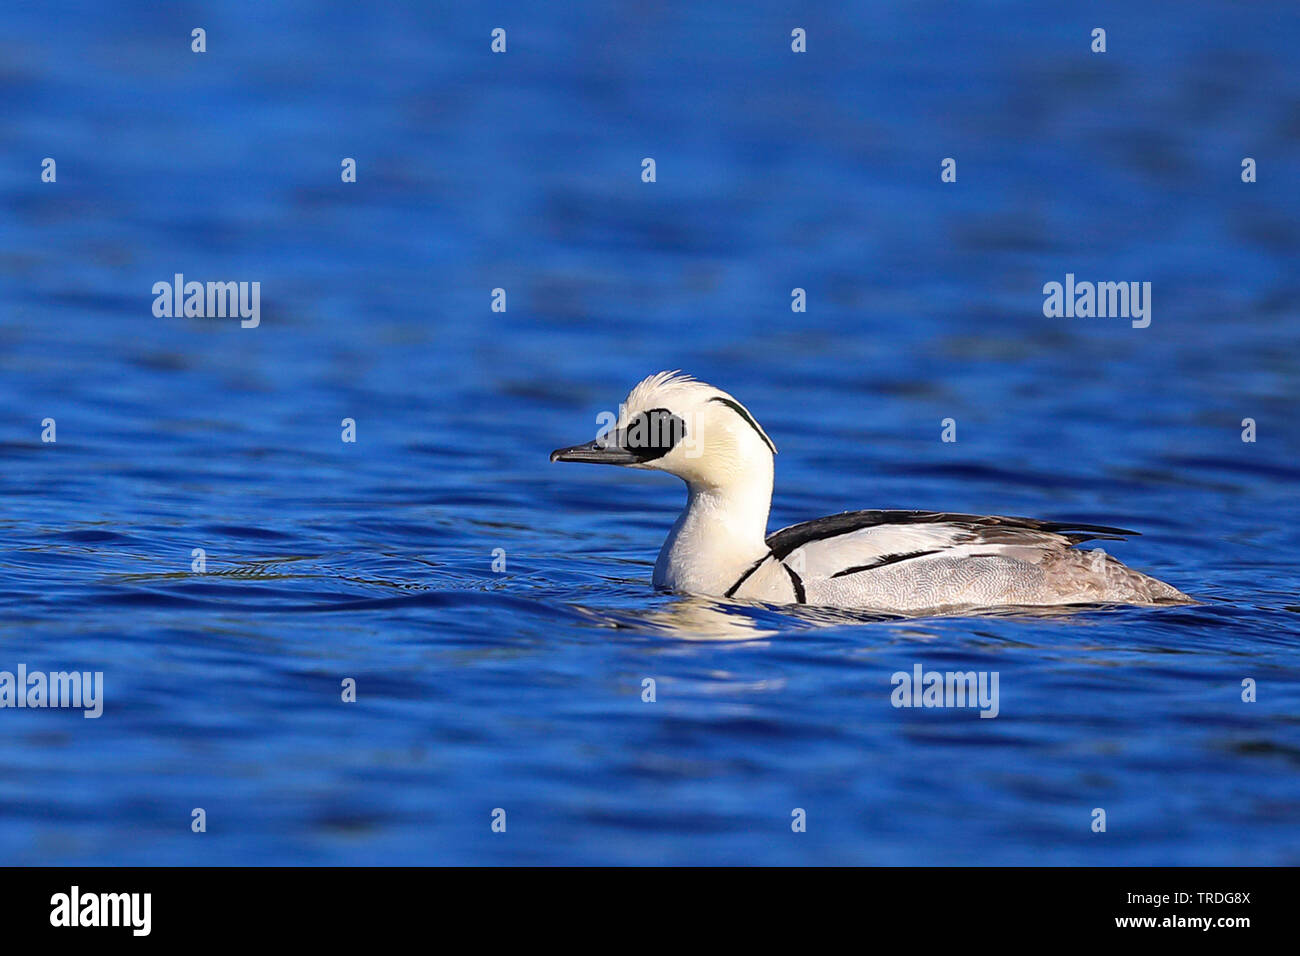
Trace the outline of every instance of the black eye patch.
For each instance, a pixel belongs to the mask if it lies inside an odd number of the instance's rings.
[[[686,436],[686,426],[684,421],[666,409],[659,408],[640,413],[633,418],[622,432],[620,445],[640,462],[650,461],[662,457],[670,451]]]

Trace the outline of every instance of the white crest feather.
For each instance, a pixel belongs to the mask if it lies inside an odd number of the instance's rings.
[[[625,403],[628,409],[640,411],[648,407],[647,402],[654,396],[683,387],[711,388],[697,381],[693,376],[678,370],[661,371],[647,377],[631,389]]]

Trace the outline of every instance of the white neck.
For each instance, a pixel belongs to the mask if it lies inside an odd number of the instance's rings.
[[[756,560],[767,553],[765,538],[773,484],[773,464],[770,454],[751,461],[743,473],[731,475],[725,486],[689,482],[687,506],[675,523],[659,554],[654,571],[654,586],[687,593],[722,596]]]

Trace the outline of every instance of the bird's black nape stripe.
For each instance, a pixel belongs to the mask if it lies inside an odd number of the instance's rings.
[[[794,591],[796,603],[801,604],[806,604],[806,594],[801,577],[791,568],[783,563],[782,566],[786,571],[790,578]]]
[[[864,571],[873,570],[885,566],[916,558],[939,553],[938,549],[884,555],[868,564],[851,567],[837,572],[831,575],[832,578],[848,575]]]
[[[723,595],[728,598],[732,598],[747,579],[771,556],[769,553],[755,561],[741,576]]]
[[[686,435],[686,424],[684,420],[664,408],[656,408],[637,414],[619,434],[619,446],[637,458],[637,462],[645,462],[661,458],[674,448]]]
[[[709,401],[721,403],[731,408],[751,426],[773,453],[777,453],[774,444],[745,408],[738,403],[728,398],[717,396]]]

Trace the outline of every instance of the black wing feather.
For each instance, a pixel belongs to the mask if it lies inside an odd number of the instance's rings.
[[[773,555],[782,559],[806,544],[878,525],[899,524],[951,524],[982,529],[1005,528],[1010,532],[1027,530],[1059,534],[1074,544],[1093,539],[1122,540],[1139,532],[1106,526],[1081,523],[1045,521],[1026,517],[972,515],[968,514],[897,510],[864,510],[847,512],[821,518],[784,528],[769,536],[766,542]],[[985,532],[985,541],[992,537]]]

